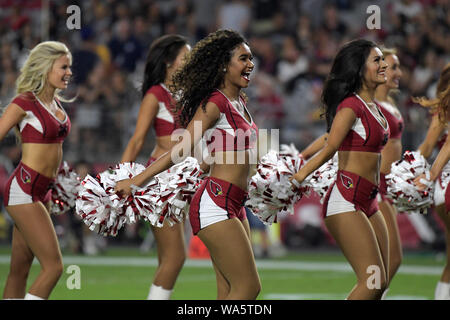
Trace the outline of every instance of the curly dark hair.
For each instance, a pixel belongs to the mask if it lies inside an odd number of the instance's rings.
[[[212,33],[197,43],[188,55],[185,63],[181,70],[177,71],[173,77],[173,84],[170,88],[173,94],[177,96],[177,108],[180,123],[185,126],[190,122],[199,106],[205,111],[207,102],[214,90],[220,87],[223,82],[225,73],[224,68],[226,68],[231,60],[233,50],[241,44],[244,43],[248,45],[247,41],[236,31],[226,29],[222,29]]]

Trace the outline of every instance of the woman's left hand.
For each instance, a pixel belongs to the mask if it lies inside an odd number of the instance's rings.
[[[422,174],[414,179],[414,183],[419,189],[420,190],[424,190],[428,187],[420,181],[422,179],[427,180],[427,178],[425,174]]]
[[[132,191],[131,191],[132,179],[128,179],[124,180],[118,181],[115,187],[115,192],[119,194],[121,196],[125,198],[131,195]]]

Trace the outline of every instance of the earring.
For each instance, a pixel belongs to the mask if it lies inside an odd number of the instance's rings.
[[[226,72],[226,68],[223,68],[223,72],[225,73]]]

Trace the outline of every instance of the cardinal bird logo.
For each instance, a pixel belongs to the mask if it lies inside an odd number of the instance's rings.
[[[353,182],[351,178],[341,173],[340,175],[341,181],[345,188],[349,189],[354,187]]]
[[[221,195],[223,194],[221,185],[211,180],[210,181],[210,189],[212,193],[216,196]]]
[[[21,170],[20,174],[22,182],[25,183],[31,183],[31,174],[22,167]]]

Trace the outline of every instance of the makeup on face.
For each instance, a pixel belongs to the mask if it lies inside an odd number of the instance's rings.
[[[55,88],[60,89],[66,89],[69,83],[70,79],[72,75],[71,66],[71,61],[68,55],[63,55],[55,60],[53,64],[52,68],[48,75],[48,83]]]
[[[400,79],[402,75],[402,71],[401,71],[399,58],[394,54],[390,54],[385,57],[385,60],[388,65],[386,72],[387,80],[386,84],[389,88],[394,89],[398,88],[399,86]]]
[[[243,88],[247,87],[250,80],[250,75],[254,68],[253,56],[248,45],[243,43],[234,50],[233,55],[229,64],[228,69],[228,75],[229,79],[239,87]]]
[[[368,86],[377,85],[385,83],[387,79],[386,74],[386,70],[388,65],[385,61],[384,57],[380,49],[375,47],[371,49],[371,51],[366,61],[364,80]]]

